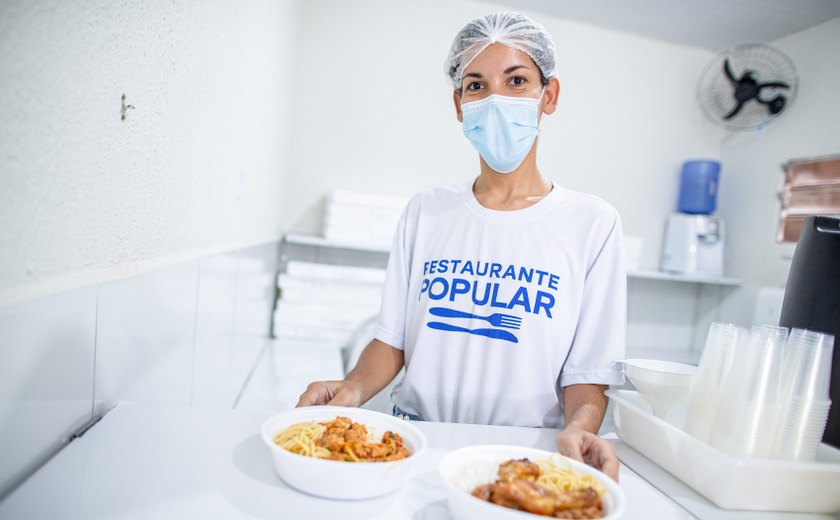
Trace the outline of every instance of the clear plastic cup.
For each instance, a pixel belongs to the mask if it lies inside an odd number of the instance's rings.
[[[786,346],[781,379],[781,392],[783,408],[772,452],[772,457],[793,460],[813,460],[824,431],[830,406],[829,393],[834,337],[830,335],[808,330],[793,328],[790,333]]]
[[[772,452],[772,457],[790,460],[807,461],[814,460],[822,438],[827,421],[831,401],[817,401],[805,399],[791,398],[784,423],[776,436]]]
[[[776,429],[776,424],[780,409],[776,406],[765,404],[761,406],[752,401],[725,400],[719,409],[715,427],[711,435],[710,444],[734,456],[740,457],[763,458],[770,457],[773,451]]]
[[[748,330],[735,325],[715,322],[710,325],[705,345],[690,389],[683,430],[703,441],[708,442],[715,425],[718,407],[728,375],[732,365],[735,351]]]
[[[823,401],[829,399],[829,387],[831,372],[834,336],[809,330],[793,328],[791,332],[787,343],[783,377],[783,391],[785,395],[801,397]]]
[[[775,406],[779,398],[781,370],[782,370],[786,335],[762,328],[753,328],[748,335],[740,337],[743,341],[734,352],[733,362],[723,390],[726,399],[744,400],[753,402],[760,406],[768,404]]]
[[[716,423],[710,437],[711,444],[735,456],[752,457],[767,457],[771,454],[780,411],[779,400],[779,384],[787,330],[768,326],[752,327],[749,334],[739,336],[739,342],[734,351],[733,362],[724,385]]]

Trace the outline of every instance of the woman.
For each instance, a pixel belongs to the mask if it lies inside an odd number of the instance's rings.
[[[455,38],[446,66],[453,85],[455,112],[465,135],[480,154],[480,173],[474,182],[432,189],[413,197],[402,216],[391,253],[381,312],[375,337],[344,381],[313,382],[301,396],[298,406],[320,404],[359,406],[385,387],[405,367],[405,376],[392,394],[396,414],[412,419],[544,427],[565,425],[556,442],[564,454],[589,463],[617,479],[619,465],[611,444],[596,436],[607,406],[606,386],[623,383],[623,374],[614,361],[624,357],[626,282],[623,262],[621,225],[616,211],[602,200],[557,186],[540,174],[536,161],[540,120],[555,111],[560,87],[555,73],[556,53],[551,38],[542,26],[516,13],[496,13],[469,22]]]

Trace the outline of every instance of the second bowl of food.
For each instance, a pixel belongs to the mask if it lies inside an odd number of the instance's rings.
[[[452,516],[457,520],[480,518],[486,520],[525,520],[548,516],[558,518],[601,518],[611,520],[619,519],[625,510],[625,497],[617,483],[595,468],[551,452],[527,447],[499,445],[481,445],[455,450],[445,456],[439,466],[439,472],[446,485],[447,499]]]

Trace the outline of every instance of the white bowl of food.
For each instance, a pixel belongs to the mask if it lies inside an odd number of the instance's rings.
[[[362,499],[380,496],[396,490],[405,482],[415,461],[425,450],[427,442],[423,433],[408,421],[366,409],[330,406],[313,406],[299,408],[271,416],[262,423],[261,436],[270,451],[275,471],[282,480],[298,490],[322,497],[338,499]]]
[[[560,518],[603,518],[609,520],[621,518],[625,509],[625,497],[617,483],[600,471],[587,465],[548,451],[525,447],[501,445],[482,445],[455,450],[446,455],[439,464],[439,472],[446,485],[447,499],[451,514],[457,520],[480,519],[487,520],[534,520],[542,516],[568,515]]]

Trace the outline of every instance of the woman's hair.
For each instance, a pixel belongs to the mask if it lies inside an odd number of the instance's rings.
[[[557,54],[552,38],[542,25],[520,14],[511,12],[502,12],[489,14],[471,21],[459,31],[452,44],[445,66],[445,71],[455,89],[460,90],[464,70],[480,52],[496,42],[527,53],[540,70],[542,84],[547,85],[551,77],[556,75]]]

